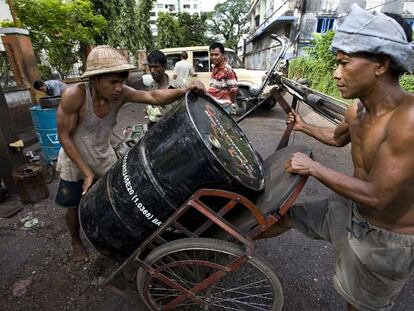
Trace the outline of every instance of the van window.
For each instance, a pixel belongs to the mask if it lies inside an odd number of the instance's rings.
[[[177,62],[180,61],[180,53],[176,54],[170,54],[166,55],[167,61],[167,70],[174,70],[174,67]]]
[[[209,52],[207,51],[196,51],[198,52],[193,52],[193,64],[195,72],[208,72],[210,71]]]
[[[229,65],[233,68],[244,68],[244,65],[238,56],[233,52],[229,51],[225,51],[225,56]]]

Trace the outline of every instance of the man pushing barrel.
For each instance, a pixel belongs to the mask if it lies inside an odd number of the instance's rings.
[[[200,82],[194,82],[189,88],[177,89],[154,90],[149,92],[132,89],[124,84],[129,72],[133,68],[119,52],[110,46],[98,46],[92,50],[87,59],[86,70],[81,78],[89,78],[89,82],[81,83],[68,87],[63,94],[57,113],[58,133],[62,147],[58,155],[57,169],[60,173],[60,182],[56,198],[56,203],[67,208],[65,217],[70,232],[74,258],[76,262],[84,262],[88,260],[88,255],[81,242],[79,233],[78,206],[82,195],[86,193],[96,179],[103,175],[116,161],[116,157],[109,140],[110,135],[116,123],[117,114],[125,102],[136,102],[153,105],[166,105],[182,97],[190,90],[205,91]]]
[[[354,176],[349,176],[331,169],[301,153],[294,153],[286,165],[286,170],[291,173],[313,176],[338,194],[325,200],[293,206],[280,222],[269,229],[260,237],[268,237],[277,235],[293,227],[312,238],[333,242],[336,258],[334,285],[339,294],[347,301],[349,310],[390,310],[396,297],[408,279],[414,268],[414,95],[401,89],[398,78],[405,72],[411,72],[414,68],[414,47],[409,43],[412,39],[412,29],[399,15],[366,12],[354,3],[349,15],[336,32],[331,48],[337,57],[337,67],[333,75],[343,98],[355,98],[360,99],[348,108],[343,122],[334,129],[317,127],[304,122],[298,114],[293,113],[288,116],[288,123],[294,122],[294,129],[307,134],[328,145],[340,147],[352,142],[351,150],[354,167]]]

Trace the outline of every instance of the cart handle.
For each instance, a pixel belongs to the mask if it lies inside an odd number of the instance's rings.
[[[193,197],[199,199],[206,196],[212,196],[226,198],[232,200],[224,206],[218,213],[221,216],[230,211],[238,203],[247,208],[253,215],[256,219],[261,228],[266,228],[267,222],[265,217],[257,207],[255,204],[245,197],[236,193],[228,191],[216,189],[200,189],[193,194]]]

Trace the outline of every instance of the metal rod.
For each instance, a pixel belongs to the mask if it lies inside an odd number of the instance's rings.
[[[288,43],[288,39],[284,37],[280,37],[272,33],[271,38],[279,42],[281,46],[279,53],[271,67],[267,73],[260,87],[258,96],[262,95],[264,90],[268,83],[270,78],[274,73],[283,57],[285,56],[288,46],[287,41]]]

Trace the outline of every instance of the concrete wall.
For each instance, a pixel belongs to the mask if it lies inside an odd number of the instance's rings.
[[[269,69],[275,58],[278,49],[276,45],[274,40],[269,37],[271,36],[264,36],[247,45],[246,49],[245,60],[245,65],[247,69],[265,70]],[[285,35],[284,27],[276,27],[271,29],[271,32],[277,34],[281,35]]]

